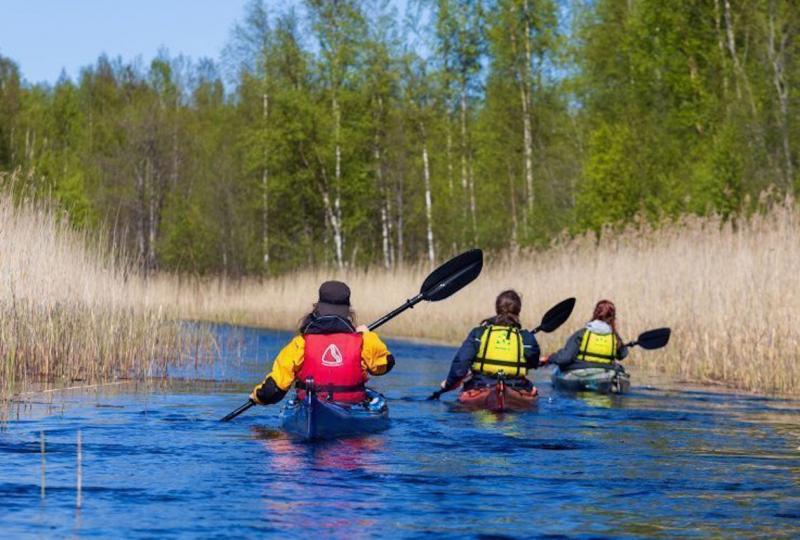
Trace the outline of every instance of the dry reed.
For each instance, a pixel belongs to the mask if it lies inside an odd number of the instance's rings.
[[[480,278],[451,299],[438,303],[424,304],[388,323],[380,332],[390,335],[458,343],[472,326],[491,313],[495,294],[506,288],[517,288],[524,296],[523,319],[532,327],[549,306],[569,295],[579,299],[572,319],[556,334],[539,336],[545,351],[552,351],[589,318],[594,303],[601,298],[612,298],[618,306],[620,330],[628,339],[651,327],[670,326],[674,331],[672,343],[663,351],[636,352],[627,363],[633,368],[661,372],[696,382],[716,382],[761,393],[800,394],[800,332],[793,312],[800,304],[796,278],[800,262],[800,213],[791,199],[758,214],[736,220],[691,217],[654,229],[640,223],[621,232],[605,231],[599,241],[592,235],[561,241],[545,252],[491,258]],[[197,344],[173,319],[181,318],[291,329],[314,302],[319,282],[334,278],[346,280],[353,288],[353,300],[360,322],[371,321],[415,294],[429,269],[421,266],[392,270],[373,269],[340,271],[310,270],[261,281],[189,280],[163,274],[146,280],[68,226],[49,209],[15,205],[0,196],[0,398],[33,381],[95,381],[164,374],[169,363]]]
[[[504,288],[515,288],[524,295],[524,320],[533,327],[546,308],[565,297],[575,296],[579,300],[571,320],[557,334],[540,336],[545,352],[558,348],[566,337],[590,317],[594,303],[601,298],[612,298],[618,306],[620,330],[627,339],[651,327],[671,326],[675,334],[665,351],[635,352],[627,363],[635,370],[658,371],[685,380],[722,383],[733,387],[765,393],[796,394],[800,391],[800,370],[798,363],[800,332],[794,312],[800,304],[796,283],[800,261],[800,221],[796,205],[791,200],[739,222],[713,217],[688,217],[654,230],[641,223],[621,232],[605,231],[598,242],[593,235],[560,242],[544,253],[530,253],[489,260],[481,277],[458,295],[441,303],[421,305],[386,325],[381,331],[389,335],[457,342],[481,319],[491,314],[495,295]],[[260,282],[255,279],[234,284],[219,280],[175,286],[175,280],[163,276],[161,286],[174,301],[179,312],[190,318],[239,323],[275,328],[292,328],[314,300],[319,282],[336,277],[351,284],[354,304],[361,322],[371,321],[416,292],[428,269],[417,267],[396,270],[305,271]]]
[[[180,325],[169,320],[157,297],[140,275],[115,259],[110,250],[97,248],[99,243],[74,230],[51,208],[31,203],[14,204],[8,196],[0,194],[0,400],[36,383],[47,385],[68,383],[72,381],[98,381],[119,378],[139,378],[164,375],[168,365],[190,351],[198,335],[183,330]]]

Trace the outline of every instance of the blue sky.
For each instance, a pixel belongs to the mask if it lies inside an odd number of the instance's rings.
[[[195,59],[203,57],[218,58],[233,25],[244,13],[245,0],[0,0],[0,55],[12,58],[19,66],[23,77],[31,83],[57,81],[63,68],[74,80],[83,66],[94,63],[101,53],[105,53],[112,57],[120,55],[128,61],[140,55],[145,62],[151,60],[162,46],[167,48],[171,55],[183,54]]]
[[[243,17],[247,0],[0,0],[0,55],[9,57],[17,63],[24,79],[30,83],[56,83],[63,69],[75,81],[82,67],[95,63],[103,52],[113,59],[120,55],[126,62],[140,57],[146,64],[163,48],[167,49],[171,56],[185,55],[195,60],[206,56],[218,61],[235,22]],[[403,14],[408,0],[390,0]],[[267,5],[279,6],[292,0],[266,0]]]

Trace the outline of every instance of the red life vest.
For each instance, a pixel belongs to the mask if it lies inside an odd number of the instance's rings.
[[[366,400],[365,387],[366,377],[361,365],[362,337],[361,333],[334,333],[330,334],[305,334],[304,362],[296,376],[298,392],[298,398],[303,399],[306,378],[312,377],[321,398],[326,399],[330,396],[333,400],[351,403],[360,402]]]

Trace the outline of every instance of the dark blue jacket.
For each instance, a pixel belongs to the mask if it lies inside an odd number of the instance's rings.
[[[446,390],[450,390],[456,387],[469,373],[473,362],[478,354],[481,337],[487,326],[483,325],[470,330],[471,331],[458,350],[452,362],[445,386]],[[532,370],[539,366],[540,348],[535,336],[530,332],[524,329],[520,332],[522,339],[527,369]],[[465,389],[496,384],[496,377],[477,373],[473,373],[472,378],[464,384]],[[511,386],[532,387],[532,383],[523,377],[507,379],[507,384]]]

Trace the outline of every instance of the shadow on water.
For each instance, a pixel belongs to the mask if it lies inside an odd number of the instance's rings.
[[[220,327],[225,364],[201,367],[200,381],[183,380],[168,385],[119,387],[112,391],[72,392],[51,403],[27,405],[0,433],[0,531],[5,536],[194,537],[243,536],[286,536],[301,527],[321,537],[348,538],[396,537],[405,538],[454,537],[492,538],[551,537],[767,536],[792,537],[800,536],[800,402],[707,391],[638,386],[627,396],[558,393],[541,381],[539,404],[529,412],[500,414],[460,410],[450,393],[440,401],[424,400],[447,371],[453,348],[391,341],[398,363],[391,375],[372,383],[388,396],[392,420],[389,429],[376,435],[309,444],[294,440],[278,429],[277,407],[257,407],[228,424],[217,420],[240,403],[288,337],[286,333]],[[192,377],[192,372],[176,371],[175,376]]]

